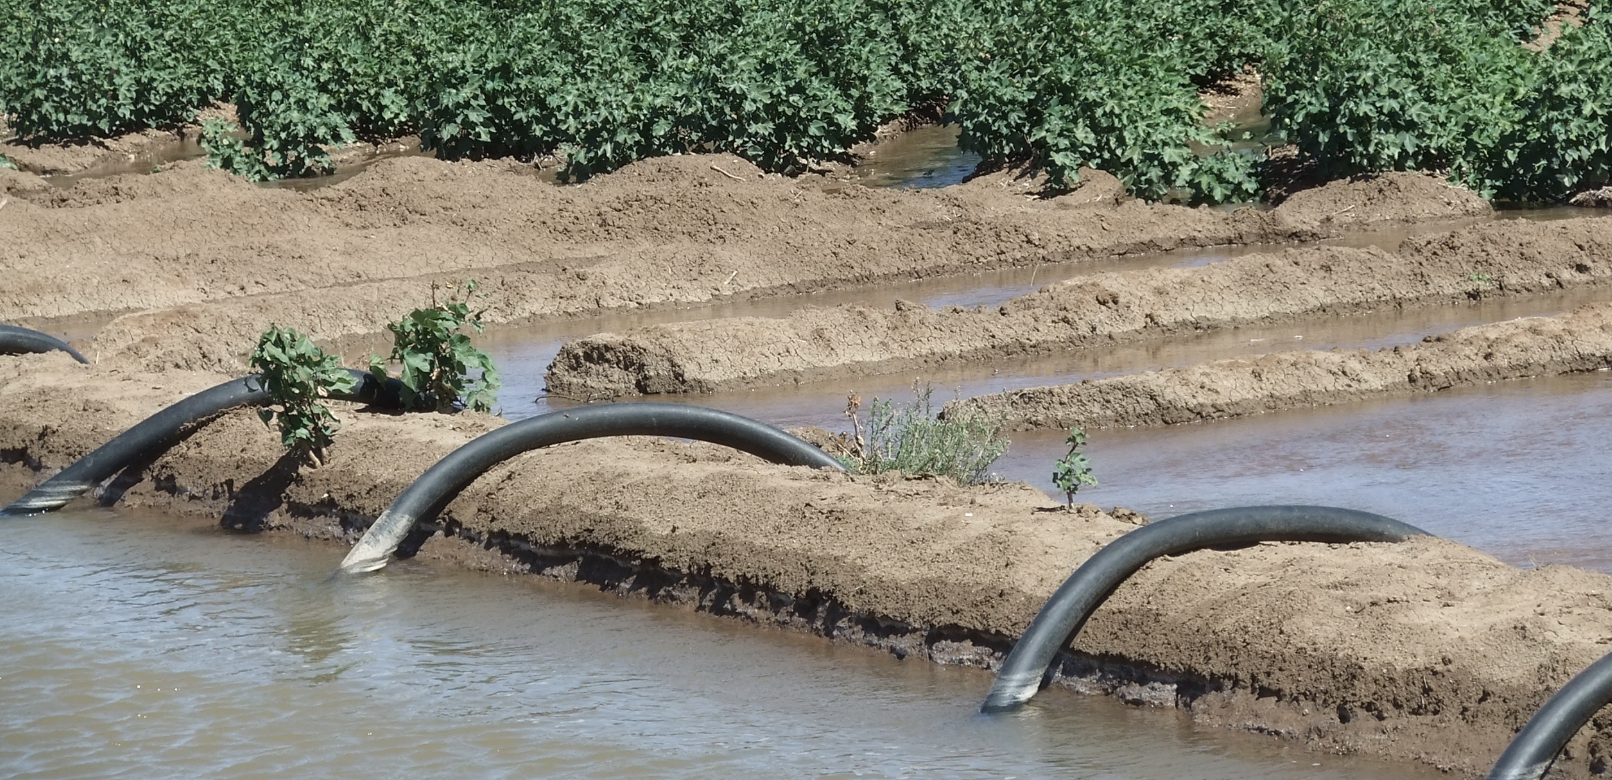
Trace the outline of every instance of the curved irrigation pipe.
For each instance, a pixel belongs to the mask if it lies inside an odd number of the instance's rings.
[[[1487,776],[1487,780],[1541,780],[1569,740],[1604,706],[1612,702],[1612,654],[1608,654],[1590,665],[1567,683],[1538,710],[1505,750]]]
[[[66,352],[81,364],[87,364],[85,357],[62,340],[41,332],[16,326],[0,325],[0,354],[44,353],[57,350]]]
[[[493,466],[529,450],[576,440],[614,436],[649,435],[694,439],[732,447],[777,463],[843,470],[844,466],[816,446],[765,423],[714,409],[667,403],[620,403],[553,412],[516,422],[483,435],[447,455],[406,488],[379,517],[341,563],[340,573],[358,573],[381,569],[419,521],[433,516],[467,485]]]
[[[142,455],[172,446],[187,426],[237,406],[266,404],[270,399],[257,374],[229,381],[187,397],[139,423],[64,469],[0,511],[4,515],[31,515],[58,509],[124,469]],[[394,379],[382,385],[366,372],[346,369],[358,383],[352,391],[330,394],[332,399],[399,407],[400,383]]]
[[[1122,582],[1155,558],[1209,547],[1271,541],[1307,541],[1336,543],[1362,541],[1400,541],[1426,532],[1404,523],[1367,512],[1319,506],[1256,506],[1189,513],[1146,525],[1113,541],[1084,562],[1047,601],[1010,653],[996,677],[981,710],[989,713],[1020,707],[1049,682],[1057,654],[1070,645],[1091,615]]]

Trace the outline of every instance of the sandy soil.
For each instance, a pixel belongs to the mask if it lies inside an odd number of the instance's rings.
[[[1349,349],[1288,351],[1054,386],[1022,389],[948,403],[946,413],[983,413],[1004,419],[1010,430],[1124,427],[1195,422],[1299,408],[1346,403],[1392,394],[1436,392],[1460,386],[1510,379],[1612,369],[1612,305],[1598,305],[1557,317],[1534,317],[1472,327],[1424,339],[1423,343],[1375,350]]]
[[[578,443],[522,456],[486,474],[450,506],[422,554],[578,581],[943,662],[990,667],[1068,571],[1135,522],[1088,506],[1060,512],[1046,496],[1022,484],[960,489],[945,481],[858,477],[771,465],[713,446],[635,439]],[[1205,551],[1158,561],[1120,589],[1089,624],[1065,664],[1066,684],[1140,703],[1181,707],[1203,723],[1275,734],[1316,750],[1370,754],[1423,762],[1472,777],[1484,771],[1511,734],[1551,692],[1612,643],[1612,577],[1566,567],[1519,570],[1459,544],[1430,539],[1395,545],[1266,544],[1232,551]],[[502,422],[482,415],[377,415],[341,408],[345,427],[322,468],[298,470],[279,457],[275,438],[248,409],[225,414],[137,473],[116,479],[107,497],[239,528],[351,539],[412,478],[449,450]],[[58,354],[0,358],[0,492],[8,497],[162,404],[221,380],[221,375],[80,366]],[[1565,764],[1574,777],[1605,757],[1608,734],[1597,726],[1578,737]]]
[[[578,187],[556,187],[524,168],[501,162],[453,164],[415,156],[383,160],[345,182],[309,192],[261,188],[189,161],[152,175],[87,180],[63,191],[27,174],[0,171],[0,195],[11,202],[0,214],[1,320],[24,325],[101,312],[131,312],[107,327],[87,354],[159,368],[237,370],[254,337],[273,320],[324,339],[383,332],[384,325],[431,298],[433,287],[475,278],[484,284],[489,323],[790,293],[1049,262],[1072,262],[1185,247],[1311,240],[1413,215],[1459,217],[1488,212],[1481,200],[1414,173],[1331,185],[1336,191],[1268,212],[1195,209],[1117,200],[1111,178],[1094,174],[1086,186],[1054,200],[1029,198],[993,177],[936,191],[875,190],[836,181],[765,176],[740,159],[722,156],[682,156],[645,161]],[[1400,205],[1339,212],[1339,199]]]
[[[942,311],[899,301],[892,311],[856,306],[805,309],[787,318],[736,318],[661,325],[573,340],[562,348],[546,376],[550,392],[569,397],[595,398],[642,393],[708,392],[856,376],[957,362],[985,361],[1064,350],[1099,348],[1116,342],[1313,317],[1369,313],[1384,308],[1447,304],[1485,297],[1519,295],[1605,283],[1612,278],[1612,219],[1592,218],[1542,222],[1492,222],[1452,232],[1406,240],[1396,253],[1373,249],[1318,247],[1239,257],[1200,267],[1155,269],[1097,274],[1057,283],[992,310],[951,307]]]

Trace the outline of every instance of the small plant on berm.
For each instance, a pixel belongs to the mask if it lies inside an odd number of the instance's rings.
[[[1081,428],[1072,428],[1066,442],[1070,449],[1064,456],[1056,461],[1053,476],[1054,484],[1066,495],[1066,508],[1072,508],[1073,499],[1082,486],[1096,486],[1098,483],[1092,472],[1088,457],[1078,449],[1086,444],[1086,435]]]
[[[479,334],[484,329],[480,311],[472,311],[468,302],[478,288],[475,281],[464,284],[465,299],[453,297],[442,303],[437,303],[434,285],[431,307],[416,309],[401,320],[387,326],[395,340],[389,359],[401,365],[402,399],[404,407],[449,412],[462,408],[480,412],[491,412],[501,382],[491,356],[473,346],[468,335],[462,332],[466,326]],[[370,357],[370,371],[379,382],[387,379],[386,362],[376,354]],[[476,378],[469,374],[475,368],[482,372]]]
[[[302,334],[292,329],[282,329],[273,324],[261,335],[250,359],[251,367],[260,372],[260,381],[271,397],[273,406],[260,410],[259,415],[266,425],[277,425],[285,448],[309,458],[318,466],[324,450],[340,426],[332,411],[319,402],[334,392],[351,392],[358,381],[340,366],[338,357],[326,353]]]
[[[851,419],[853,430],[851,454],[840,458],[850,471],[863,474],[876,474],[895,471],[913,476],[944,475],[961,485],[975,485],[993,480],[989,468],[1008,448],[1009,442],[1002,434],[1002,421],[977,412],[950,414],[939,420],[931,408],[932,387],[914,385],[915,403],[898,407],[888,400],[873,398],[865,425],[858,413],[862,401],[854,394],[849,397],[845,413]]]
[[[0,154],[0,169],[18,170],[16,164],[3,154]]]

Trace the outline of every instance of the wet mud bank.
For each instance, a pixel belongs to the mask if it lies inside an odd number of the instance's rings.
[[[974,362],[1097,347],[1130,341],[1327,316],[1364,314],[1388,308],[1441,305],[1602,285],[1612,278],[1612,219],[1581,218],[1549,222],[1493,223],[1405,240],[1397,251],[1324,246],[1237,257],[1201,267],[1101,273],[1060,282],[992,309],[952,307],[938,310],[902,301],[890,311],[861,306],[805,309],[783,319],[743,318],[663,325],[576,339],[562,347],[547,375],[549,391],[566,397],[593,398],[638,394],[708,392],[859,376],[962,362]]]
[[[320,340],[377,332],[442,286],[478,279],[489,324],[822,291],[879,283],[1200,247],[1313,241],[1414,218],[1462,218],[1489,213],[1486,203],[1415,174],[1333,184],[1312,199],[1268,210],[1217,211],[1117,200],[1096,173],[1077,192],[1051,199],[1029,198],[990,177],[934,190],[875,189],[826,179],[769,177],[738,158],[706,155],[649,159],[579,186],[555,187],[531,169],[505,162],[449,163],[417,156],[380,160],[346,181],[309,192],[262,188],[189,160],[155,174],[87,180],[62,190],[31,174],[0,170],[0,261],[9,281],[0,292],[0,319],[15,323],[133,309],[100,332],[97,350],[106,360],[131,360],[153,369],[237,370],[256,335],[271,321],[295,325]],[[1333,209],[1354,194],[1375,197],[1376,211]]]
[[[1127,427],[1189,423],[1300,408],[1350,403],[1393,394],[1428,393],[1485,382],[1612,369],[1612,305],[1602,304],[1554,317],[1535,317],[1477,326],[1425,338],[1421,343],[1377,349],[1295,350],[1054,386],[1030,388],[974,397],[947,404],[947,414],[975,412],[1003,419],[1009,430]]]
[[[1086,557],[1135,526],[1135,516],[1088,507],[1065,513],[1039,491],[1019,484],[962,489],[943,481],[869,478],[770,465],[719,447],[630,438],[584,442],[520,456],[483,476],[448,507],[418,553],[494,570],[530,572],[890,650],[904,657],[991,668],[1051,591]],[[1204,551],[1158,561],[1119,589],[1089,624],[1065,662],[1063,684],[1141,704],[1179,707],[1203,723],[1275,734],[1319,751],[1377,755],[1479,776],[1540,702],[1612,643],[1612,577],[1559,565],[1524,571],[1454,542],[1427,539],[1394,545],[1267,544],[1234,550]],[[350,540],[412,479],[442,455],[502,421],[473,415],[396,417],[340,408],[345,427],[319,469],[298,468],[281,456],[277,439],[248,409],[222,415],[159,458],[114,481],[104,497],[239,529]],[[0,490],[11,496],[160,406],[223,379],[217,375],[78,366],[63,354],[0,358]],[[1590,776],[1612,745],[1600,725],[1579,736],[1564,762],[1571,776]]]

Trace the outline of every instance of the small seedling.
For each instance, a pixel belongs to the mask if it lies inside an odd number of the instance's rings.
[[[853,427],[852,454],[840,459],[852,472],[863,474],[876,474],[893,471],[909,475],[944,475],[961,485],[981,484],[994,479],[988,468],[1008,449],[1009,442],[1002,434],[1002,421],[979,413],[965,413],[938,419],[932,408],[932,386],[914,384],[915,403],[898,407],[888,400],[873,398],[865,424],[860,417],[861,398],[853,394],[849,397],[845,412]]]
[[[1066,495],[1066,508],[1072,508],[1074,497],[1082,486],[1097,486],[1097,480],[1093,475],[1088,457],[1078,450],[1086,443],[1086,435],[1081,428],[1072,428],[1066,441],[1070,450],[1056,462],[1053,477],[1054,484]]]
[[[490,413],[496,400],[495,394],[501,385],[499,375],[490,356],[473,346],[463,329],[468,327],[478,333],[484,330],[480,311],[471,311],[468,301],[476,295],[477,284],[473,279],[463,286],[464,300],[451,296],[443,304],[436,301],[437,286],[433,286],[432,306],[414,310],[401,320],[387,326],[395,340],[389,359],[401,365],[402,399],[404,407],[449,412],[461,409]],[[378,381],[385,381],[388,375],[385,361],[379,355],[371,355],[370,370]],[[470,371],[480,369],[479,377],[471,377]]]
[[[350,392],[356,385],[356,379],[340,367],[338,357],[326,353],[302,334],[292,329],[282,329],[273,324],[261,335],[250,359],[250,366],[260,372],[260,381],[271,397],[273,406],[260,410],[259,415],[266,425],[277,425],[285,448],[311,459],[316,466],[320,463],[323,451],[339,427],[339,422],[332,412],[320,402],[334,392]]]
[[[0,169],[18,170],[16,164],[3,154],[0,154]]]

